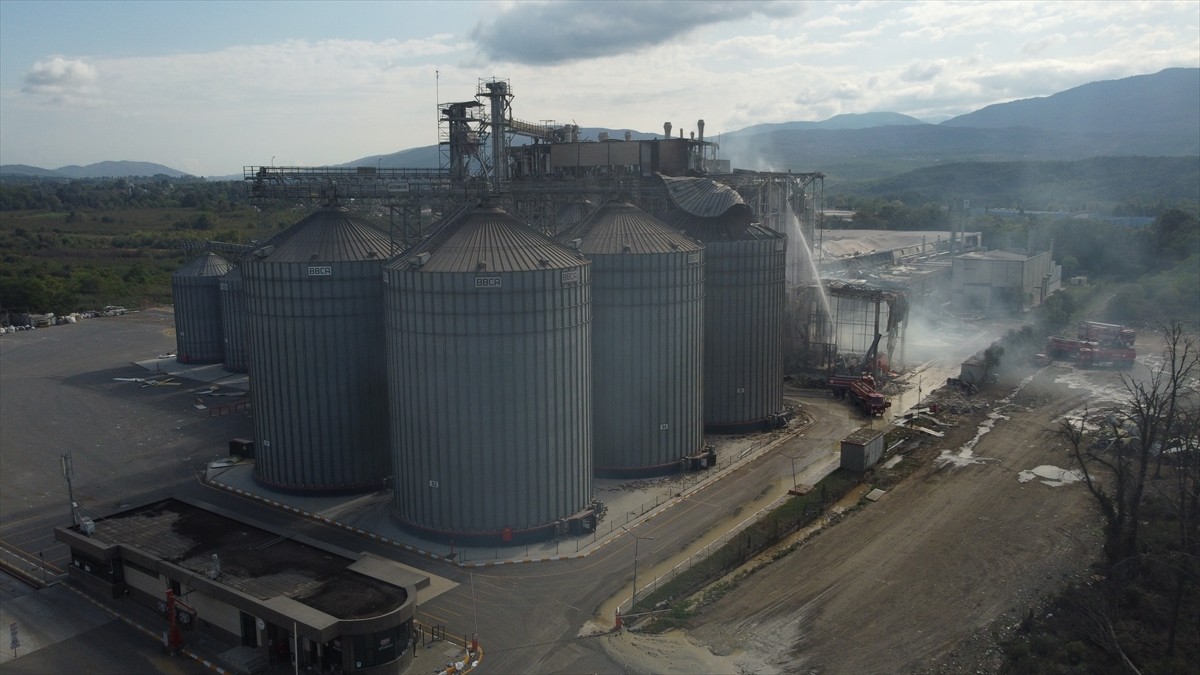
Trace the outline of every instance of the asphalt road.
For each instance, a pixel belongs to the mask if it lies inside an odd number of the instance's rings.
[[[70,451],[74,461],[74,495],[84,514],[101,516],[163,496],[185,496],[235,510],[246,516],[353,551],[372,551],[458,582],[459,586],[420,606],[418,619],[464,637],[477,632],[486,652],[479,673],[622,672],[593,641],[576,635],[607,600],[632,588],[634,537],[623,537],[585,558],[558,562],[469,569],[432,561],[199,484],[195,474],[209,459],[225,455],[228,439],[252,434],[248,412],[212,418],[192,407],[191,382],[178,387],[144,387],[112,379],[145,374],[131,362],[174,350],[171,313],[151,311],[4,336],[0,346],[0,541],[34,555],[43,550],[50,565],[65,568],[66,548],[52,543],[52,528],[69,521],[67,489],[60,470],[60,455]],[[768,490],[791,487],[791,459],[823,451],[864,422],[845,405],[811,399],[818,421],[808,431],[655,517],[632,528],[639,538],[638,563],[644,571],[745,516],[741,508]],[[113,634],[88,632],[71,639],[115,641]],[[103,672],[82,667],[75,672]]]

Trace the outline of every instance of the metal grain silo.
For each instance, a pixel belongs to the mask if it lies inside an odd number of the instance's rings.
[[[241,270],[239,267],[232,267],[220,280],[221,315],[224,339],[224,355],[223,362],[227,370],[242,372],[247,371],[248,355],[245,308]]]
[[[176,358],[179,363],[214,363],[223,361],[224,341],[219,288],[221,276],[231,269],[230,263],[216,254],[208,252],[190,261],[172,274],[172,292],[175,314],[177,346]]]
[[[387,446],[387,388],[383,365],[381,277],[383,263],[391,248],[387,235],[339,208],[324,208],[271,239],[244,259],[242,273],[249,343],[249,360],[256,447],[255,478],[262,484],[289,491],[350,492],[378,489],[386,484],[390,464]]]
[[[593,426],[595,474],[606,477],[653,476],[682,470],[682,459],[700,453],[703,443],[704,247],[629,203],[609,202],[580,224],[564,232],[557,240],[578,250],[592,262]]]
[[[705,319],[704,420],[706,429],[713,432],[732,432],[766,427],[776,421],[782,409],[782,344],[785,304],[786,236],[751,222],[752,211],[732,189],[705,178],[663,178],[674,208],[666,220],[705,244]]]
[[[548,537],[559,527],[580,522],[592,499],[592,423],[590,265],[579,253],[554,243],[500,209],[479,206],[449,220],[426,241],[386,266],[386,333],[396,517],[402,526],[425,536],[467,544],[516,542]]]

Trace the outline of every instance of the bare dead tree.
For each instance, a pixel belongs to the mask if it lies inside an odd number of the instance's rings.
[[[1185,333],[1181,325],[1177,323],[1165,328],[1164,363],[1141,380],[1127,375],[1121,376],[1129,397],[1122,409],[1106,418],[1109,442],[1100,442],[1086,431],[1087,412],[1078,423],[1068,420],[1061,423],[1060,432],[1083,476],[1085,485],[1097,503],[1105,525],[1104,551],[1110,574],[1125,578],[1137,573],[1138,564],[1140,516],[1145,501],[1150,465],[1161,462],[1164,448],[1171,447],[1188,434],[1185,423],[1189,417],[1183,414],[1185,403],[1193,393],[1190,385],[1200,370],[1196,340]]]
[[[1200,586],[1200,501],[1200,412],[1193,401],[1187,408],[1179,411],[1175,423],[1175,433],[1168,448],[1164,448],[1161,456],[1167,456],[1168,471],[1172,474],[1171,484],[1161,489],[1160,500],[1172,513],[1176,521],[1177,540],[1172,550],[1167,551],[1168,566],[1174,575],[1175,586],[1171,601],[1171,614],[1168,631],[1167,654],[1174,655],[1178,629],[1184,598],[1191,596],[1188,591]]]
[[[1200,373],[1200,344],[1177,323],[1165,328],[1163,363],[1142,378],[1122,377],[1129,398],[1119,410],[1104,417],[1099,432],[1089,432],[1088,420],[1096,421],[1085,409],[1082,419],[1062,421],[1060,433],[1083,477],[1083,482],[1096,503],[1104,524],[1104,554],[1108,578],[1106,598],[1094,598],[1080,610],[1090,636],[1098,644],[1120,658],[1130,672],[1138,670],[1121,649],[1112,621],[1116,592],[1140,573],[1170,574],[1174,585],[1165,653],[1174,655],[1184,598],[1193,598],[1200,581],[1200,396],[1195,382]],[[1150,497],[1176,520],[1174,542],[1152,546],[1141,539],[1142,512]],[[1150,480],[1151,464],[1155,480]]]
[[[1107,567],[1112,568],[1120,561],[1122,555],[1120,544],[1126,537],[1129,520],[1127,495],[1133,474],[1133,467],[1127,460],[1126,439],[1121,436],[1125,433],[1118,419],[1108,416],[1104,423],[1108,433],[1091,435],[1086,431],[1091,412],[1086,406],[1078,420],[1064,419],[1060,424],[1059,434],[1067,443],[1069,453],[1080,471],[1084,484],[1096,502],[1104,523],[1104,550]]]
[[[1074,612],[1078,627],[1091,642],[1109,654],[1116,657],[1127,671],[1136,675],[1140,675],[1140,671],[1123,649],[1114,627],[1113,616],[1115,612],[1111,599],[1105,594],[1086,592],[1075,598],[1070,609]]]

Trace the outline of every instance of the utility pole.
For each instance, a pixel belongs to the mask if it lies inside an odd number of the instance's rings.
[[[73,488],[72,484],[73,466],[72,456],[69,451],[61,456],[61,464],[62,474],[67,483],[68,489],[69,500],[71,521],[73,525],[78,525],[78,521],[76,503],[73,496]]]
[[[630,606],[630,614],[634,614],[636,602],[636,596],[638,588],[637,581],[638,559],[638,545],[641,540],[654,540],[654,536],[638,536],[628,529],[622,526],[626,533],[635,538],[633,578],[633,589]]]
[[[472,651],[478,651],[478,618],[475,591],[474,576],[472,572],[470,576],[471,586],[471,591],[472,607],[474,618],[474,632],[472,642]]]

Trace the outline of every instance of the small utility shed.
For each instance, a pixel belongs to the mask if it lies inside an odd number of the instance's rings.
[[[884,430],[862,427],[841,441],[841,467],[850,471],[863,472],[879,462],[883,454]]]

